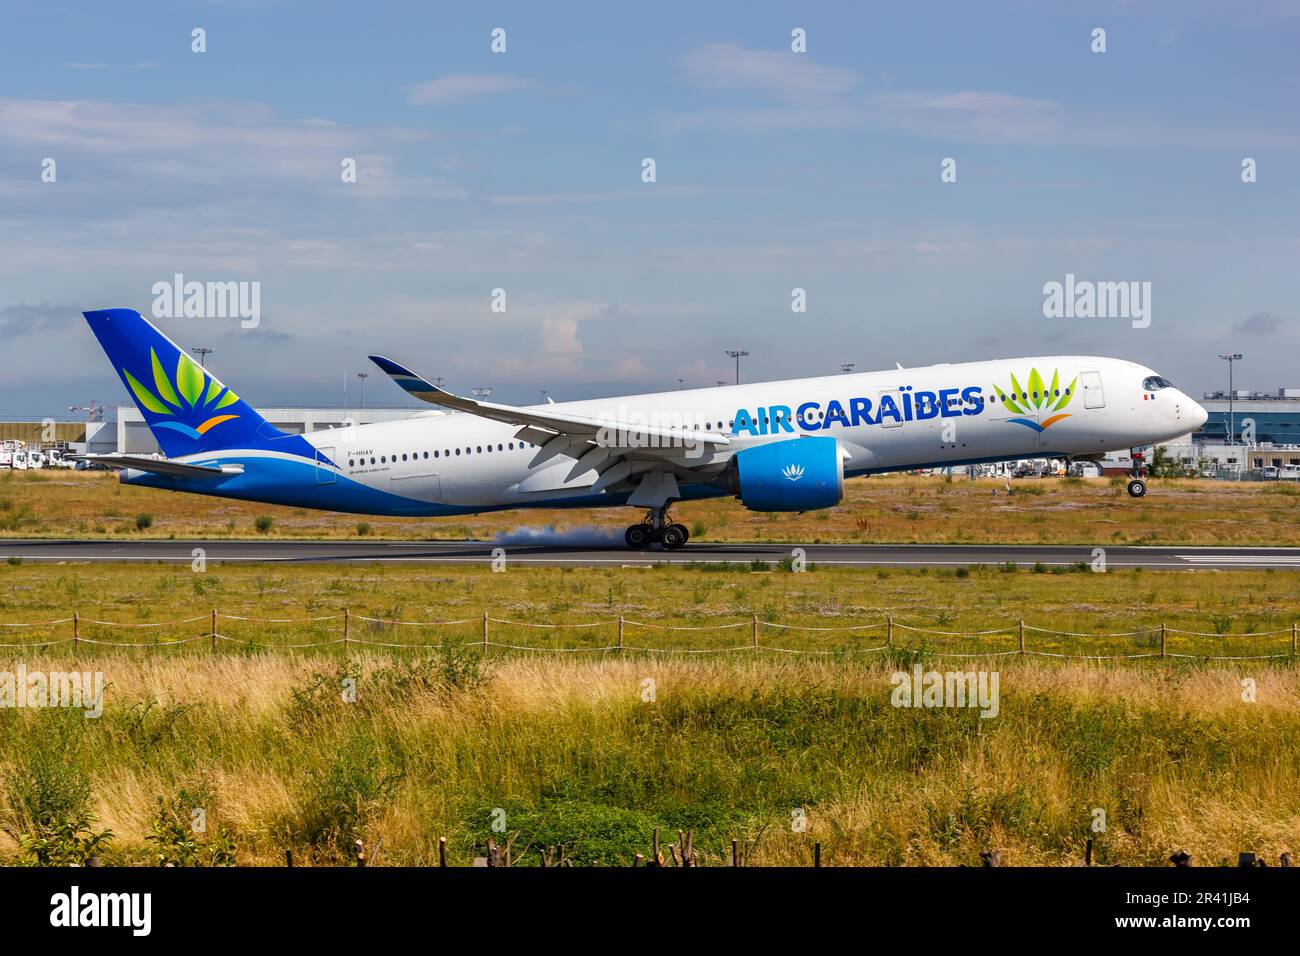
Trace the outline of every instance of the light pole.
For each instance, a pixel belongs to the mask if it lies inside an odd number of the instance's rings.
[[[365,380],[368,376],[369,373],[361,372],[357,373],[357,376],[360,381],[360,399],[359,410],[364,410],[364,386]]]
[[[850,374],[854,368],[856,363],[852,362],[843,362],[840,366],[844,374]]]
[[[1242,353],[1232,353],[1228,354],[1220,354],[1219,358],[1228,362],[1229,366],[1229,409],[1230,413],[1228,435],[1228,445],[1235,445],[1235,426],[1234,403],[1233,368],[1234,362],[1243,358]]]
[[[194,347],[189,350],[199,356],[201,367],[205,369],[206,356],[213,353],[214,349],[205,347]]]
[[[740,385],[740,358],[748,356],[750,353],[747,351],[739,349],[725,351],[727,355],[735,360],[735,384]]]
[[[492,389],[490,386],[480,386],[478,387],[473,387],[472,392],[476,397],[482,399],[486,398],[491,395]]]

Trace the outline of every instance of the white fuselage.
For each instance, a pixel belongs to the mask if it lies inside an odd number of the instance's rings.
[[[1073,355],[986,361],[640,395],[539,406],[557,412],[630,422],[629,430],[644,422],[730,435],[731,446],[681,449],[678,478],[685,498],[725,493],[704,483],[740,448],[805,435],[831,436],[840,440],[846,476],[953,464],[1035,457],[1085,456],[1149,445],[1190,433],[1206,420],[1203,408],[1165,381],[1156,389],[1143,386],[1157,377],[1152,370],[1125,360]],[[574,460],[563,455],[533,466],[538,447],[516,438],[519,428],[465,413],[425,412],[410,419],[307,433],[306,440],[337,467],[320,464],[319,483],[358,484],[372,491],[431,506],[427,513],[454,513],[534,506],[622,504],[626,497],[591,491],[596,471],[573,475]],[[1001,400],[1015,398],[1015,409]]]

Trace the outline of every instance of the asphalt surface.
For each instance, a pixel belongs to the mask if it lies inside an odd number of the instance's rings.
[[[592,535],[521,535],[485,542],[287,541],[156,540],[106,541],[0,539],[0,559],[20,558],[32,562],[192,562],[195,548],[203,548],[207,562],[270,562],[293,563],[374,562],[446,564],[484,564],[493,560],[495,549],[502,548],[509,563],[603,567],[641,566],[660,563],[780,561],[792,554],[795,544],[690,544],[678,551],[630,551],[611,536],[607,541]],[[849,545],[803,545],[807,560],[822,565],[848,566],[945,567],[1014,563],[1023,567],[1040,563],[1048,567],[1094,562],[1093,546]],[[1107,547],[1104,558],[1108,568],[1193,569],[1300,568],[1300,548]]]

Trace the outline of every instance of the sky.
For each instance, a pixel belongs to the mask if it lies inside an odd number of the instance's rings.
[[[1298,384],[1300,225],[1300,2],[711,3],[143,2],[107,4],[4,1],[0,18],[0,417],[68,417],[68,405],[125,403],[128,397],[79,315],[83,309],[129,306],[153,316],[155,282],[257,282],[261,308],[256,324],[215,316],[161,316],[157,324],[182,346],[212,348],[207,365],[254,404],[339,404],[365,370],[367,405],[409,404],[365,359],[383,353],[459,392],[490,385],[494,400],[520,404],[709,385],[735,375],[726,349],[745,348],[742,378],[755,381],[948,362],[1058,353],[1122,356],[1151,366],[1192,394],[1227,386],[1223,352],[1241,352],[1235,386],[1265,390]],[[1076,280],[1150,283],[1150,319],[1045,317],[1044,284]],[[1243,182],[1243,159],[1255,160],[1255,182]],[[793,289],[803,289],[806,311],[793,311]],[[194,52],[193,30],[203,29],[206,52]]]

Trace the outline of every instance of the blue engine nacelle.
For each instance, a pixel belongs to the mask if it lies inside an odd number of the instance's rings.
[[[833,507],[842,499],[844,484],[843,461],[837,439],[825,436],[809,436],[773,442],[741,450],[734,455],[730,490],[751,510],[770,512],[799,512]]]

